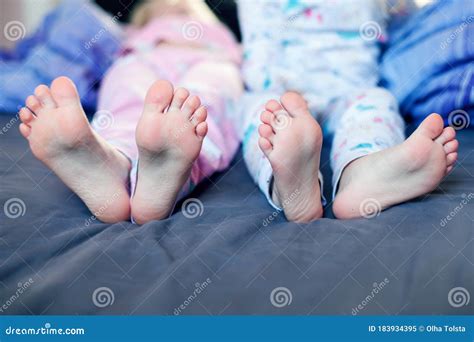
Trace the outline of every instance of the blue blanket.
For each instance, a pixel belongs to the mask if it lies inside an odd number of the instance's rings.
[[[97,84],[113,61],[120,47],[120,38],[113,18],[105,19],[99,19],[100,15],[99,9],[87,1],[72,0],[64,2],[45,18],[40,28],[31,36],[20,41],[13,51],[0,51],[0,110],[14,112],[23,104],[26,97],[33,93],[36,86],[42,83],[49,84],[56,77],[63,75],[70,77],[76,84],[82,99],[84,107],[88,110],[93,110],[96,104],[97,92]],[[11,40],[19,38],[26,32],[21,23],[10,22]]]
[[[473,114],[474,104],[474,1],[454,0],[443,0],[426,7],[416,13],[403,24],[392,28],[388,47],[382,61],[381,68],[383,85],[393,92],[399,101],[402,113],[418,122],[434,111],[443,115],[447,121],[461,120],[457,123],[449,122],[447,123],[467,127]]]
[[[28,142],[19,135],[18,122],[0,114],[0,127],[11,127],[0,138],[0,327],[2,315],[29,314],[57,315],[64,314],[78,315],[103,314],[134,315],[247,315],[396,315],[472,315],[474,288],[474,157],[474,134],[466,130],[460,131],[458,137],[462,148],[459,152],[460,163],[435,192],[389,209],[370,219],[333,220],[330,208],[326,208],[325,217],[309,224],[288,223],[283,216],[275,212],[253,182],[239,152],[230,168],[200,185],[190,196],[202,202],[202,208],[196,217],[182,214],[182,203],[178,203],[175,213],[165,220],[151,222],[140,227],[128,222],[105,224],[92,219],[89,210],[63,183],[29,152]],[[271,299],[283,289],[290,297],[288,305],[275,305]],[[461,288],[470,293],[471,303],[453,296]],[[329,163],[323,163],[322,171],[326,179],[331,179]],[[329,140],[324,144],[322,160],[329,160]],[[330,196],[331,187],[325,187],[325,196]],[[25,291],[17,296],[19,287]]]

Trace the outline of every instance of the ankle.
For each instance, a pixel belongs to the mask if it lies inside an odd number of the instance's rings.
[[[278,191],[275,185],[274,178],[272,178],[270,182],[269,189],[270,189],[269,191],[270,197],[273,202],[277,207],[282,208],[282,204],[280,202],[279,198]]]

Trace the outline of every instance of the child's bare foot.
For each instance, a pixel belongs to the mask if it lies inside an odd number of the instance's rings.
[[[339,189],[333,205],[333,211],[336,217],[343,219],[371,216],[379,211],[399,203],[404,202],[434,190],[446,174],[451,171],[457,158],[458,142],[455,138],[456,134],[454,129],[450,127],[444,128],[443,119],[438,114],[432,114],[424,120],[413,134],[403,143],[391,148],[365,156],[350,163],[343,172],[340,180]]]
[[[142,224],[152,220],[164,219],[172,210],[180,190],[190,176],[192,165],[199,155],[208,128],[206,123],[207,113],[205,107],[200,106],[200,99],[195,96],[189,96],[189,91],[179,87],[173,94],[173,86],[168,81],[157,81],[150,89],[147,94],[143,113],[136,130],[136,138],[139,151],[139,159],[137,183],[136,189],[132,199],[132,216],[137,223]]]
[[[288,92],[281,97],[281,104],[274,100],[269,101],[266,105],[266,109],[261,116],[262,124],[259,128],[259,146],[269,160],[272,167],[274,178],[272,193],[272,198],[278,205],[282,207],[288,220],[298,222],[309,222],[320,218],[323,213],[321,201],[320,186],[318,177],[322,142],[322,135],[321,128],[309,112],[306,102],[298,93]]]
[[[71,80],[65,77],[59,77],[52,82],[51,89],[44,85],[36,87],[35,94],[28,97],[26,101],[26,108],[22,108],[20,112],[21,121],[20,132],[29,142],[33,154],[61,178],[64,183],[81,198],[96,217],[105,222],[116,222],[130,219],[129,197],[126,185],[130,168],[130,163],[126,157],[110,145],[92,130],[82,108],[77,90]]]

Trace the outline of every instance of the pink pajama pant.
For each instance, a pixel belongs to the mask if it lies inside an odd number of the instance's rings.
[[[201,152],[192,169],[190,178],[182,189],[178,200],[188,194],[201,181],[215,172],[226,169],[232,160],[239,145],[239,140],[230,116],[234,103],[241,96],[242,88],[239,72],[240,52],[229,32],[221,25],[208,25],[183,17],[167,17],[153,21],[142,30],[134,33],[127,43],[126,53],[115,62],[102,81],[99,97],[98,111],[92,121],[93,128],[105,139],[129,158],[132,164],[132,170],[130,176],[130,192],[134,193],[138,160],[138,151],[135,139],[135,129],[142,112],[146,93],[153,82],[159,79],[169,80],[175,87],[185,87],[193,94],[199,96],[203,105],[208,109],[208,134],[204,140]],[[187,38],[184,31],[189,24],[194,25],[200,35],[199,40]],[[189,47],[190,43],[199,45],[199,47]],[[208,46],[206,42],[212,42],[212,46]]]

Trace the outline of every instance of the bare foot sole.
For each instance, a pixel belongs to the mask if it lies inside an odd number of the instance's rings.
[[[432,114],[424,120],[413,134],[406,141],[401,144],[385,150],[365,156],[354,161],[345,168],[341,177],[339,187],[333,206],[333,212],[337,218],[346,219],[361,217],[370,217],[389,207],[409,200],[430,192],[434,190],[445,176],[451,171],[457,158],[458,142],[455,138],[456,134],[454,129],[450,127],[444,128],[443,118],[436,114]]]
[[[190,176],[191,169],[201,150],[203,140],[207,133],[207,111],[201,104],[199,98],[195,96],[189,96],[187,89],[179,88],[173,92],[173,86],[168,81],[157,81],[149,90],[146,99],[143,113],[136,130],[136,139],[139,151],[139,159],[137,183],[135,192],[132,199],[132,215],[135,221],[140,224],[165,218],[171,211],[181,189]]]
[[[302,222],[309,222],[322,217],[323,211],[321,200],[320,186],[318,177],[322,142],[322,135],[321,128],[309,112],[306,102],[298,93],[288,92],[281,97],[281,104],[273,99],[266,104],[266,109],[261,116],[262,124],[259,128],[259,146],[269,160],[272,167],[274,178],[272,192],[272,199],[283,208],[285,215],[289,221]]]
[[[52,82],[51,89],[44,85],[36,87],[35,94],[27,98],[25,107],[20,110],[20,132],[28,141],[33,154],[54,172],[73,191],[82,199],[93,214],[102,221],[110,223],[130,219],[130,209],[127,185],[130,164],[127,158],[104,140],[92,130],[82,108],[77,90],[70,79],[63,77],[59,77]]]

